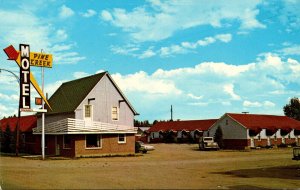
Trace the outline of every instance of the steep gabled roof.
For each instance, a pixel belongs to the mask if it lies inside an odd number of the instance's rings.
[[[290,118],[286,116],[265,115],[253,114],[245,114],[227,113],[227,115],[245,127],[249,129],[255,130],[262,129],[267,129],[271,130],[278,129],[288,130],[289,129],[295,129],[299,130],[300,128],[300,121]]]
[[[106,73],[107,72],[102,72],[104,73],[101,73],[82,78],[75,80],[63,83],[55,92],[50,98],[48,101],[51,106],[52,110],[52,111],[48,109],[48,113],[46,114],[65,113],[70,112],[74,112],[74,111],[84,99],[88,94],[101,79]]]
[[[29,116],[24,116],[20,117],[20,131],[23,132],[32,132],[32,128],[36,127],[37,125],[37,117],[35,115],[31,115]],[[11,132],[15,131],[18,120],[18,117],[14,117],[10,118],[7,118],[0,120],[0,126],[2,131],[5,131],[7,126],[9,126]]]
[[[52,111],[48,109],[48,113],[46,114],[50,114],[67,113],[74,112],[75,110],[86,97],[99,81],[106,75],[112,83],[128,105],[135,115],[139,115],[138,114],[134,109],[127,99],[116,84],[111,77],[108,72],[104,72],[102,73],[101,73],[82,78],[75,80],[63,83],[55,92],[50,98],[48,101],[51,106],[52,110]]]
[[[217,120],[218,119],[209,119],[207,120],[193,120],[179,121],[175,121],[159,122],[149,129],[149,132],[170,131],[170,130],[175,131],[183,131],[181,130],[190,131],[198,130],[201,131],[205,131],[209,129]]]

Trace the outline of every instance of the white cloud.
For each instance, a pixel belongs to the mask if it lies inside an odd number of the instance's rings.
[[[230,34],[218,34],[220,35],[216,35],[215,38],[223,42],[227,43],[231,41],[232,39],[232,35]]]
[[[204,97],[202,96],[195,96],[194,94],[190,93],[188,93],[187,96],[193,99],[198,100],[202,99]]]
[[[59,17],[64,19],[72,16],[75,14],[73,10],[65,5],[64,5],[60,7]]]
[[[123,31],[128,32],[133,39],[140,42],[147,41],[157,41],[168,38],[173,35],[176,31],[183,30],[193,27],[206,25],[210,25],[214,27],[222,27],[224,22],[230,23],[236,21],[240,22],[240,26],[241,30],[246,30],[258,28],[264,28],[266,27],[255,18],[260,13],[257,7],[261,2],[260,0],[250,1],[236,1],[233,3],[229,3],[226,1],[218,1],[200,2],[197,0],[187,0],[183,1],[179,0],[169,1],[149,0],[147,5],[135,8],[131,11],[127,11],[124,9],[116,8],[112,10],[103,10],[101,13],[101,18],[105,21],[109,22],[115,26],[120,27]]]
[[[272,107],[276,106],[276,104],[270,101],[264,101],[263,105],[267,107]]]
[[[262,102],[255,101],[253,102],[246,100],[243,102],[243,106],[246,107],[264,107],[262,106],[267,107],[275,107],[276,104],[270,101],[265,101],[261,103]]]
[[[75,79],[81,78],[85,77],[89,75],[89,73],[84,72],[80,71],[79,72],[75,72],[73,75]]]
[[[242,98],[234,92],[234,85],[232,84],[225,84],[223,88],[225,93],[229,94],[233,100],[239,100]]]
[[[178,54],[185,54],[191,51],[189,50],[191,49],[195,49],[202,46],[207,46],[214,43],[219,42],[227,43],[231,41],[233,35],[229,34],[221,34],[211,37],[206,37],[203,39],[199,40],[195,42],[183,42],[177,45],[175,44],[168,46],[161,47],[160,49],[155,49],[153,46],[142,52],[138,51],[141,49],[136,45],[130,44],[123,47],[115,46],[111,46],[111,51],[116,54],[132,56],[133,57],[137,57],[141,59],[149,58],[158,55],[161,57],[167,57],[172,56]]]
[[[153,50],[149,49],[145,51],[138,57],[141,59],[149,58],[155,56],[156,54]]]
[[[53,83],[47,84],[45,86],[45,92],[48,93],[49,97],[50,98],[55,91],[61,86],[63,82],[67,82],[64,80],[62,81],[60,80]]]
[[[187,67],[168,70],[159,69],[151,74],[146,73],[142,71],[135,73],[126,75],[116,74],[112,75],[117,83],[133,103],[133,104],[145,119],[150,119],[149,116],[159,120],[159,114],[154,116],[144,115],[144,110],[153,110],[157,113],[163,112],[170,105],[176,105],[177,111],[186,116],[189,115],[188,119],[198,119],[202,114],[209,115],[221,115],[227,112],[240,112],[246,109],[252,113],[282,114],[282,106],[286,103],[286,99],[300,93],[300,91],[294,91],[290,90],[287,84],[292,83],[296,85],[300,85],[300,72],[295,72],[295,68],[300,68],[300,62],[289,58],[285,59],[273,54],[266,54],[259,58],[257,62],[244,65],[233,65],[225,63],[205,62],[199,64],[193,67]],[[205,109],[194,109],[195,106],[201,107],[205,106]],[[280,69],[273,68],[276,66],[281,65]]]
[[[65,30],[60,29],[56,31],[56,37],[58,41],[63,41],[67,39],[68,37],[68,36]]]
[[[94,16],[98,13],[96,11],[92,9],[88,9],[85,13],[81,13],[82,16],[86,18],[89,18]]]
[[[251,102],[246,100],[246,101],[243,102],[243,106],[246,107],[261,107],[262,105],[262,104],[256,101],[255,102]]]
[[[153,78],[146,73],[142,71],[139,72],[134,74],[133,74],[122,76],[121,74],[117,73],[118,74],[113,74],[112,76],[117,83],[124,91],[140,92],[152,94],[166,95],[169,94],[181,94],[182,92],[176,88],[175,84],[171,81],[169,80],[157,79]]]
[[[105,21],[112,21],[113,20],[112,16],[109,11],[103,10],[101,13],[101,18]]]
[[[284,48],[281,50],[278,51],[284,55],[300,55],[300,45],[292,45],[292,46]]]

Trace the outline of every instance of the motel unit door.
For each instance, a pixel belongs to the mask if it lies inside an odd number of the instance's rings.
[[[59,136],[55,135],[55,155],[58,156],[60,155],[60,146],[58,141],[58,137]]]
[[[250,140],[250,147],[253,148],[255,147],[255,142],[253,137],[251,137]]]

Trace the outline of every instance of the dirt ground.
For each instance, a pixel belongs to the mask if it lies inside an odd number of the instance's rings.
[[[300,162],[291,160],[292,154],[292,148],[280,149],[241,151],[198,151],[197,145],[179,144],[154,144],[156,150],[149,152],[145,155],[133,157],[91,158],[87,158],[67,160],[36,160],[4,156],[0,157],[0,167],[1,185],[2,189],[88,189],[209,189],[252,189],[289,188],[294,189],[300,187]]]

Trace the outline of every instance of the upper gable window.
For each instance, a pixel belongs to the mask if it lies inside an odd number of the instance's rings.
[[[84,108],[85,114],[85,118],[90,118],[91,116],[91,107],[93,106],[89,105],[85,105]]]
[[[119,120],[119,111],[118,107],[112,107],[112,120]]]

